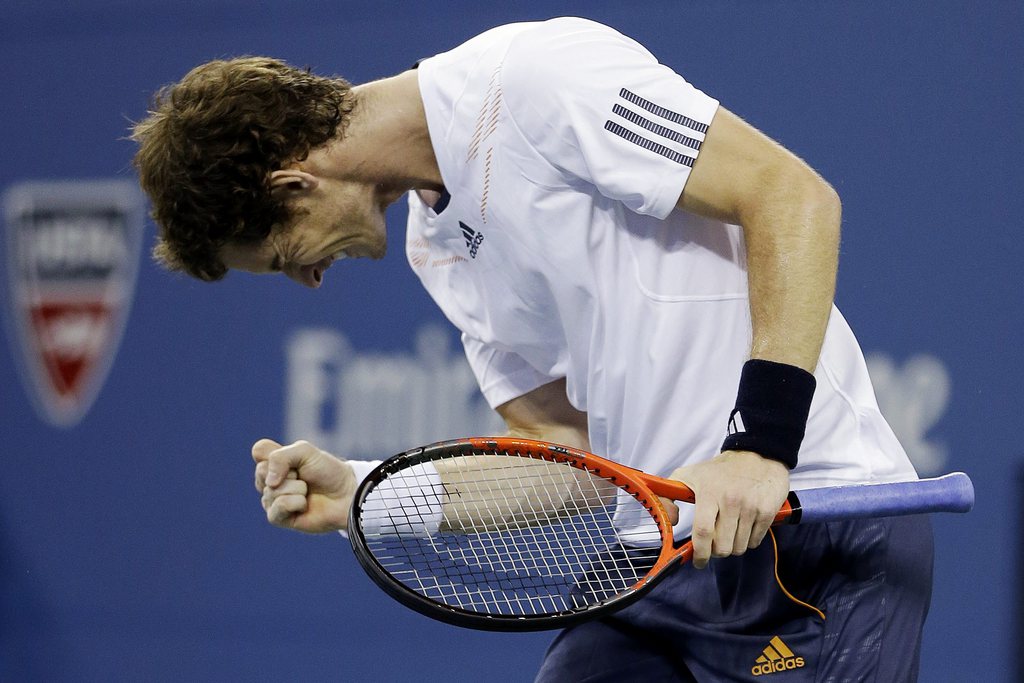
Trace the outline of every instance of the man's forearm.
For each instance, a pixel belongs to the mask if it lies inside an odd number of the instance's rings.
[[[813,373],[818,360],[833,302],[837,269],[841,213],[841,206],[837,195],[827,183],[810,174],[798,180],[781,173],[766,180],[765,196],[770,198],[751,207],[744,219],[752,329],[751,357],[794,365]]]

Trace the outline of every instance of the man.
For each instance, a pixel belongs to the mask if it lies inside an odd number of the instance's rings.
[[[787,528],[777,532],[780,576],[795,593],[823,610],[826,618],[787,598],[771,578],[773,549],[761,543],[789,488],[914,479],[915,473],[876,405],[857,342],[833,304],[841,205],[833,189],[805,164],[655,60],[644,47],[608,28],[580,18],[497,27],[396,77],[355,87],[260,58],[205,64],[159,95],[153,113],[136,127],[137,165],[162,233],[156,256],[167,265],[209,281],[230,269],[283,274],[316,288],[334,262],[345,257],[380,258],[386,247],[384,209],[408,192],[407,252],[412,266],[447,317],[458,327],[482,392],[514,433],[600,452],[642,470],[683,480],[696,492],[697,503],[680,524],[693,530],[694,560],[636,604],[612,617],[561,632],[547,654],[538,680],[622,680],[626,669],[656,680],[749,680],[770,672],[781,680],[913,680],[930,591],[931,539],[927,519],[909,518]],[[253,446],[257,487],[270,522],[311,533],[345,528],[352,491],[371,464],[345,461],[304,442],[283,446],[264,438]],[[783,660],[782,672],[762,667]]]

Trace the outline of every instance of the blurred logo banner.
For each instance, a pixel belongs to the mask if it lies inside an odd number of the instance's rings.
[[[70,427],[78,423],[92,405],[111,367],[123,333],[133,294],[140,256],[145,215],[144,202],[134,182],[117,180],[29,182],[13,185],[3,194],[3,209],[6,226],[9,305],[16,349],[28,390],[42,418],[55,426]]]
[[[465,354],[450,347],[453,329],[429,324],[416,331],[413,352],[357,351],[340,331],[326,328],[301,328],[292,334],[286,348],[287,365],[285,435],[288,441],[306,439],[331,452],[351,458],[378,458],[408,449],[410,444],[425,443],[471,434],[498,434],[506,429],[498,414],[488,406],[479,389]]]

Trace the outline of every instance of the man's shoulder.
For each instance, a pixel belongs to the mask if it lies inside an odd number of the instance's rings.
[[[502,86],[506,93],[524,96],[531,107],[547,103],[556,110],[562,109],[572,100],[589,98],[594,91],[605,92],[610,76],[658,62],[653,55],[641,44],[613,28],[592,20],[575,17],[561,17],[531,24],[526,29],[518,32],[509,42],[502,60]]]
[[[639,44],[610,27],[595,21],[579,17],[566,16],[539,21],[510,23],[497,26],[478,34],[447,51],[433,56],[429,60],[442,63],[473,58],[496,49],[500,51],[506,66],[545,67],[551,72],[560,67],[564,69],[578,62],[580,57],[588,55],[595,59],[599,58],[604,48],[610,43],[628,43],[641,50],[645,50]]]

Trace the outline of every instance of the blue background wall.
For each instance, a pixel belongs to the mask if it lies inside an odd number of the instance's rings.
[[[978,489],[978,505],[971,515],[937,518],[936,590],[924,643],[923,681],[1011,680],[1019,652],[1012,603],[1021,589],[1016,558],[1022,381],[1021,216],[1024,212],[1021,114],[1024,103],[1024,6],[1019,1],[703,2],[514,1],[498,4],[453,0],[446,3],[99,0],[72,3],[0,1],[0,190],[25,179],[131,178],[127,121],[143,117],[150,92],[208,58],[266,53],[358,82],[389,75],[498,23],[568,14],[592,17],[632,35],[687,78],[809,161],[835,185],[844,199],[845,219],[838,301],[868,352],[882,354],[896,370],[922,353],[940,362],[950,381],[949,403],[917,430],[947,454],[941,468],[968,470]],[[400,608],[370,585],[341,539],[304,537],[267,526],[251,483],[250,443],[262,435],[286,438],[290,343],[306,330],[324,329],[365,360],[409,359],[422,327],[445,324],[411,275],[400,250],[404,209],[390,213],[393,249],[383,263],[346,263],[330,271],[325,288],[313,293],[286,282],[235,275],[216,287],[171,276],[142,261],[132,313],[114,365],[94,406],[76,427],[52,428],[32,409],[13,338],[0,353],[0,680],[481,680],[530,680],[548,637],[472,633],[439,625]],[[2,314],[12,315],[8,291]]]

